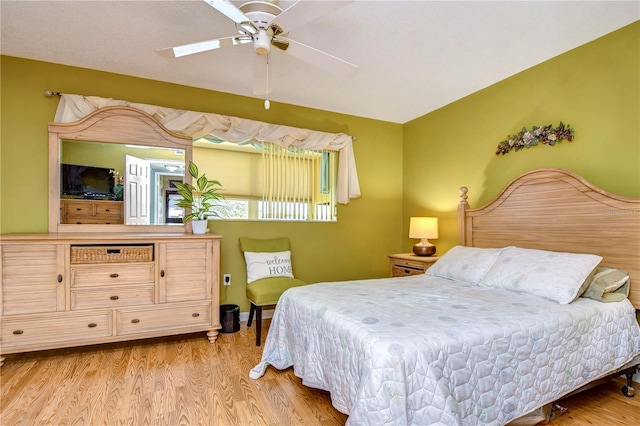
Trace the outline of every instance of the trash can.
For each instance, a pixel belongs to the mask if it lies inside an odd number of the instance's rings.
[[[220,332],[225,333],[234,333],[240,331],[240,310],[238,305],[230,304],[224,304],[220,306],[220,320],[222,328],[221,328]]]

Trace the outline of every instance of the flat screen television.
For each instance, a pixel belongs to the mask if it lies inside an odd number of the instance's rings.
[[[72,198],[103,199],[116,199],[114,192],[114,178],[112,174],[112,169],[107,168],[63,163],[61,166],[61,196]]]

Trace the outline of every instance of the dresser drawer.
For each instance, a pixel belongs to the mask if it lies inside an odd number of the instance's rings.
[[[84,314],[72,313],[37,315],[31,315],[27,318],[15,317],[3,317],[1,323],[2,353],[18,352],[22,350],[37,349],[43,349],[59,347],[61,343],[75,341],[81,342],[95,338],[112,336],[112,311],[103,311]]]
[[[122,216],[122,211],[123,203],[106,204],[108,203],[95,203],[95,215],[104,218],[109,218],[120,219]]]
[[[122,224],[123,220],[118,217],[82,217],[66,216],[63,223],[68,224]]]
[[[83,224],[87,223],[100,224],[123,224],[123,202],[119,201],[91,200],[79,199],[60,199],[61,213],[61,219],[62,223],[75,224]]]
[[[161,330],[182,329],[192,327],[196,330],[199,328],[204,329],[211,325],[211,302],[200,302],[186,305],[182,304],[178,306],[172,305],[155,305],[154,307],[138,309],[119,309],[117,312],[117,331],[118,335],[122,335],[157,331]]]
[[[154,286],[120,286],[110,287],[88,288],[79,289],[71,291],[71,309],[74,310],[94,308],[105,308],[126,306],[154,304]]]
[[[78,201],[72,200],[61,200],[61,204],[63,211],[63,215],[68,217],[79,218],[90,218],[94,216],[95,211],[93,203],[89,201],[79,200]]]
[[[83,287],[108,286],[130,284],[154,284],[155,264],[150,262],[144,263],[112,264],[86,265],[75,265],[71,266],[71,287]]]

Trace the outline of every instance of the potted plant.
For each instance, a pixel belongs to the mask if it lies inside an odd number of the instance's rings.
[[[178,201],[177,206],[187,209],[190,209],[190,213],[184,215],[183,222],[186,222],[191,219],[194,234],[204,234],[207,229],[207,217],[212,216],[219,217],[219,214],[212,208],[216,206],[221,207],[216,201],[224,199],[223,195],[218,192],[222,189],[221,183],[216,180],[209,180],[204,173],[200,177],[197,165],[190,161],[188,167],[189,173],[193,179],[194,184],[188,183],[175,183],[179,194],[183,198]]]

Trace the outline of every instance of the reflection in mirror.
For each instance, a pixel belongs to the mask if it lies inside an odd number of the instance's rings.
[[[175,181],[182,182],[184,177],[185,150],[142,146],[69,140],[62,140],[60,147],[60,222],[66,224],[106,224],[151,225],[182,224],[183,210],[172,208],[176,194]]]
[[[150,224],[182,224],[182,218],[184,214],[183,208],[175,208],[177,192],[175,182],[183,182],[185,169],[184,154],[182,151],[182,159],[178,161],[172,160],[153,159],[149,160],[150,164],[151,180],[152,185],[150,193],[150,207],[151,205],[150,220]]]

